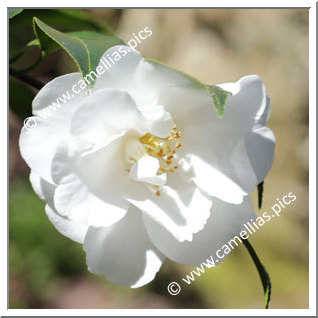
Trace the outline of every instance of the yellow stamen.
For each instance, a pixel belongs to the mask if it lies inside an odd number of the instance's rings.
[[[180,130],[178,133],[177,131],[175,138],[179,139],[180,138],[182,137],[182,133]]]
[[[159,152],[156,154],[160,157],[165,157],[165,153],[164,153],[162,148],[160,148]]]
[[[178,167],[175,162],[178,158],[176,154],[177,153],[177,149],[181,147],[181,143],[177,141],[173,147],[175,139],[180,139],[182,136],[182,132],[176,130],[178,129],[175,124],[172,130],[169,135],[165,138],[161,138],[156,136],[149,133],[146,134],[139,139],[140,143],[143,145],[147,152],[146,155],[149,155],[159,159],[160,166],[157,173],[160,175],[168,172],[173,174]],[[153,185],[152,188],[153,193],[158,197],[162,194],[160,191],[161,187],[157,185]]]

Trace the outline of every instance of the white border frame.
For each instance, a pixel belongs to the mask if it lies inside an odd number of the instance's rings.
[[[7,309],[8,292],[7,280],[8,269],[7,262],[2,259],[0,266],[0,279],[2,283],[0,287],[0,316],[7,316],[111,316],[164,316],[168,315],[179,316],[280,316],[316,316],[316,188],[316,1],[282,1],[278,0],[258,1],[250,1],[242,0],[238,3],[230,0],[216,1],[208,1],[196,0],[195,2],[183,1],[181,7],[191,7],[194,3],[196,8],[205,7],[213,7],[256,8],[292,8],[296,7],[309,8],[309,63],[309,161],[310,170],[309,177],[309,276],[309,309],[272,309],[268,310],[262,309]],[[3,154],[0,159],[3,172],[1,180],[1,201],[2,209],[0,227],[0,241],[2,255],[7,255],[8,221],[5,211],[9,208],[6,204],[8,195],[8,178],[7,163]],[[159,2],[138,1],[130,2],[126,0],[107,1],[108,7],[129,7],[133,4],[135,8],[162,7],[178,7],[180,2],[173,0],[163,0]],[[0,135],[1,149],[8,148],[8,113],[6,108],[3,104],[0,109],[2,122]],[[1,6],[1,21],[3,38],[7,37],[7,7],[26,7],[26,2],[19,0],[14,1],[6,1],[5,7]],[[1,77],[2,96],[6,96],[6,105],[8,104],[7,89],[8,69],[7,63],[8,59],[6,51],[1,50],[2,73],[7,75]],[[56,0],[51,3],[51,7],[79,7],[80,2],[65,0]],[[49,7],[46,2],[35,0],[27,1],[27,6],[36,8]],[[88,7],[103,7],[107,2],[91,0]]]

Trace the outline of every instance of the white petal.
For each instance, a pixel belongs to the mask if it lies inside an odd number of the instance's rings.
[[[88,228],[88,226],[82,223],[72,220],[70,220],[62,216],[55,211],[51,206],[47,204],[45,207],[45,212],[49,219],[57,230],[63,235],[76,242],[83,244]]]
[[[136,181],[149,183],[155,185],[162,186],[165,184],[166,180],[166,174],[157,175],[158,170],[160,166],[159,161],[158,159],[147,155],[148,156],[144,156],[140,159],[131,167],[129,175],[131,179],[135,180]]]
[[[177,87],[187,87],[193,83],[189,78],[185,76],[181,73],[163,64],[159,63],[149,60],[143,60],[139,62],[139,66],[135,73],[137,73],[136,78],[138,85],[146,90],[147,94],[151,93],[152,95],[157,96],[159,92],[168,88]]]
[[[105,276],[112,283],[136,288],[144,285],[153,280],[161,265],[165,258],[154,246],[149,239],[140,216],[140,212],[135,208],[131,207],[125,217],[117,223],[107,228],[98,228],[90,227],[86,236],[84,245],[84,249],[86,253],[87,264],[89,269],[92,273]]]
[[[53,103],[56,103],[56,112],[68,106],[60,100],[64,98],[63,95],[64,93],[65,99],[63,100],[67,101],[69,96],[71,97],[69,102],[73,104],[74,103],[79,103],[84,96],[86,96],[87,91],[83,90],[76,94],[72,95],[72,86],[82,79],[81,73],[77,72],[64,75],[57,77],[45,85],[38,93],[34,99],[32,103],[33,114],[35,115],[44,116],[49,113],[44,111],[47,107],[47,111],[53,112],[49,115],[54,115],[54,107]],[[59,99],[60,103],[60,109],[57,105],[57,99]],[[71,94],[68,96],[67,90]]]
[[[175,124],[170,114],[171,113],[166,112],[163,106],[162,105],[158,105],[152,106],[147,105],[147,107],[141,108],[139,106],[139,108],[143,115],[147,120],[148,124],[147,125],[147,130],[152,134],[161,138],[164,138],[168,136],[172,129]]]
[[[257,121],[256,125],[259,126],[265,126],[270,116],[271,110],[270,99],[268,95],[266,98],[266,106],[264,110],[263,115],[262,113]]]
[[[108,226],[118,221],[125,215],[129,204],[123,199],[120,190],[124,190],[124,185],[120,175],[126,172],[122,169],[116,170],[116,163],[118,167],[120,162],[115,155],[113,164],[112,159],[119,144],[112,144],[114,148],[108,147],[96,153],[81,157],[75,152],[70,141],[65,141],[59,146],[53,161],[52,168],[52,174],[57,186],[54,197],[54,201],[55,207],[58,213],[68,218],[88,225],[101,226]],[[74,157],[71,155],[75,153]]]
[[[250,133],[246,136],[245,142],[248,156],[250,160],[257,177],[257,183],[262,182],[270,169],[272,165],[274,156],[275,146],[275,137],[271,130],[266,127],[261,127],[255,129]]]
[[[123,91],[110,89],[104,89],[93,93],[93,94],[86,98],[85,102],[74,115],[71,124],[71,131],[73,136],[81,136],[87,140],[95,143],[96,144],[105,144],[114,136],[130,130],[142,130],[144,126],[143,122],[143,118],[135,103],[132,99],[129,94]]]
[[[255,217],[250,199],[247,195],[241,205],[235,205],[229,204],[217,199],[213,199],[213,205],[211,211],[211,215],[202,231],[194,235],[192,242],[179,242],[165,227],[160,225],[150,218],[144,218],[147,231],[152,241],[161,252],[174,261],[188,265],[197,266],[211,256],[216,260],[216,251],[226,244],[243,230],[246,230],[243,225]],[[236,245],[232,243],[233,247]]]
[[[267,110],[268,101],[265,87],[261,78],[256,75],[250,75],[242,78],[235,83],[220,84],[219,86],[224,89],[230,91],[233,95],[228,97],[225,111],[222,120],[225,124],[234,126],[241,131],[247,131],[251,129],[257,121],[259,121]]]
[[[225,201],[230,203],[239,204],[242,202],[243,198],[246,193],[234,182],[220,171],[198,157],[194,155],[190,157],[193,164],[195,176],[193,179],[196,184],[204,191],[210,195],[221,199]]]
[[[54,194],[56,187],[56,186],[46,181],[38,176],[35,172],[31,170],[30,177],[29,177],[32,187],[35,192],[39,197],[41,199],[52,206],[53,206],[53,202]]]
[[[127,46],[118,45],[112,47],[104,53],[99,62],[99,66],[106,70],[96,81],[93,89],[96,91],[107,88],[126,89],[126,90],[134,88],[135,82],[134,78],[136,70],[142,58],[139,52],[135,50],[133,50]],[[116,60],[112,57],[117,56]]]
[[[262,123],[267,121],[270,109],[269,102],[263,82],[258,76],[253,75],[242,78],[235,83],[221,84],[217,86],[229,91],[234,95],[228,97],[226,104],[224,115],[222,118],[218,118],[217,114],[210,95],[206,90],[183,76],[183,79],[176,80],[171,84],[168,79],[166,81],[167,85],[161,91],[157,89],[158,103],[162,104],[175,120],[177,125],[183,130],[189,127],[189,120],[192,126],[199,126],[207,123],[225,126],[239,134],[245,133],[251,130],[255,123],[259,122]],[[162,76],[161,75],[153,75],[154,78]],[[160,70],[160,67],[155,67],[156,71]],[[149,84],[155,80],[151,79]]]
[[[217,118],[216,112],[214,111],[209,93],[202,86],[199,82],[194,80],[178,71],[159,63],[149,60],[148,61],[142,60],[136,70],[136,87],[137,92],[132,92],[139,105],[143,105],[142,109],[151,108],[152,103],[164,106],[165,110],[169,112],[181,129],[187,125],[191,118],[191,124],[198,122],[198,118],[206,120],[206,105],[211,111],[212,118]],[[201,117],[201,106],[204,105],[205,114]],[[148,97],[138,98],[138,93]]]
[[[131,95],[138,105],[140,107],[147,107],[156,103],[158,96],[158,91],[165,87],[173,85],[183,80],[183,76],[178,73],[158,64],[143,60],[139,52],[128,47],[122,46],[114,46],[105,53],[101,59],[99,65],[104,68],[107,61],[109,61],[109,57],[114,55],[121,56],[116,62],[111,65],[106,72],[97,79],[94,88],[95,91],[106,88],[112,88],[126,90]]]
[[[130,192],[127,200],[143,212],[145,216],[151,218],[166,228],[177,240],[182,241],[186,240],[191,241],[194,233],[201,231],[209,217],[210,208],[212,204],[211,200],[204,195],[192,182],[186,182],[176,177],[176,180],[169,176],[169,186],[165,186],[160,190],[161,194],[157,196],[142,184],[133,184],[130,188]]]
[[[56,186],[49,183],[42,179],[31,170],[30,177],[30,181],[33,188],[37,195],[43,200],[48,203],[45,207],[45,211],[49,219],[57,230],[62,234],[76,242],[83,243],[88,227],[84,224],[74,221],[68,219],[60,215],[55,211],[54,207],[53,199]]]
[[[95,92],[84,100],[85,101],[74,115],[72,119],[71,128],[71,132],[73,136],[81,137],[97,145],[105,145],[115,136],[132,131],[140,137],[148,132],[156,135],[160,137],[166,137],[170,132],[174,124],[170,115],[162,110],[158,111],[159,115],[146,117],[138,108],[135,102],[127,92],[121,90],[107,89],[103,89]]]
[[[206,89],[200,87],[189,80],[184,83],[180,80],[179,86],[168,86],[159,91],[159,98],[158,103],[162,104],[174,119],[178,127],[183,131],[190,126],[199,126],[205,123],[212,123],[214,124],[220,122],[210,96]]]
[[[79,72],[58,77],[44,86],[37,95],[33,102],[33,113],[38,116],[32,117],[36,121],[36,126],[32,129],[27,129],[23,126],[19,141],[20,151],[24,159],[31,168],[40,176],[48,182],[53,183],[50,171],[51,163],[57,146],[63,139],[68,137],[70,129],[70,120],[82,100],[86,95],[85,91],[75,95],[67,103],[60,102],[60,107],[50,108],[50,104],[56,101],[57,98],[62,98],[62,93],[64,93],[82,77]]]

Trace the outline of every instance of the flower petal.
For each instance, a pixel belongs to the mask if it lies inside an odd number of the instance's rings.
[[[45,211],[47,216],[56,229],[63,235],[74,241],[82,244],[84,243],[84,239],[88,230],[88,226],[84,224],[64,217],[57,213],[51,206],[47,204],[45,207]]]
[[[130,130],[143,130],[143,118],[134,102],[128,93],[123,91],[110,89],[104,89],[96,92],[86,98],[83,104],[73,116],[71,126],[71,132],[73,136],[80,136],[95,144],[105,144],[114,136]]]
[[[142,113],[142,114],[147,121],[147,128],[150,133],[161,138],[165,138],[171,131],[173,127],[175,124],[172,117],[170,113],[166,112],[163,106],[161,105],[157,105],[151,106],[147,105],[147,107],[139,107],[139,109]]]
[[[229,83],[217,85],[226,90],[232,92],[233,95],[228,97],[225,113],[222,119],[229,125],[234,125],[245,131],[250,130],[254,125],[262,116],[267,109],[268,100],[264,84],[261,78],[256,75],[250,75],[243,77],[235,83]]]
[[[65,108],[70,108],[65,104],[71,103],[79,103],[84,96],[88,93],[84,90],[83,90],[71,96],[72,90],[73,85],[78,83],[78,81],[82,80],[82,75],[78,72],[60,76],[55,78],[51,81],[46,84],[38,93],[35,97],[32,103],[33,115],[44,116],[49,114],[44,111],[47,107],[47,111],[51,111],[53,116],[54,110],[54,102],[55,104],[57,112]],[[60,103],[60,108],[57,104],[57,99]],[[62,102],[63,97],[67,103]]]
[[[54,194],[56,187],[56,186],[50,183],[49,183],[43,179],[32,170],[31,169],[30,178],[29,176],[30,182],[34,191],[39,197],[39,198],[52,206],[53,206],[53,202]]]
[[[247,138],[256,127],[262,127],[266,122],[269,116],[270,110],[270,104],[262,80],[257,76],[247,76],[234,83],[219,85],[223,88],[232,92],[233,96],[229,97],[224,117],[214,121],[206,106],[205,111],[207,120],[196,121],[191,125],[187,125],[183,130],[184,139],[183,146],[184,153],[192,154],[191,158],[196,176],[194,180],[199,187],[211,195],[223,199],[230,203],[240,203],[243,195],[252,192],[257,184],[259,179],[250,158],[255,154],[248,150]],[[268,170],[271,165],[272,160],[271,158],[273,151],[268,148],[269,162],[259,161],[259,166],[264,165],[264,170]],[[203,116],[205,107],[201,106],[201,114],[194,114],[192,118]],[[222,184],[227,186],[218,186]],[[220,178],[224,179],[223,183]]]
[[[169,186],[164,186],[160,191],[160,196],[156,196],[155,193],[142,184],[133,184],[130,188],[129,195],[125,198],[152,219],[160,224],[168,230],[177,240],[182,241],[186,240],[191,241],[194,233],[201,231],[209,217],[210,208],[212,204],[211,200],[207,197],[191,182],[186,182],[177,176],[173,177],[169,176],[168,182]]]
[[[121,45],[117,45],[112,47],[105,52],[101,58],[99,64],[98,68],[103,68],[101,69],[107,70],[101,74],[96,81],[93,89],[95,92],[102,89],[108,88],[123,89],[127,90],[134,89],[135,82],[134,78],[136,69],[137,69],[142,58],[139,52],[130,48],[130,47]],[[117,56],[117,58],[111,58]]]
[[[149,239],[143,224],[140,213],[136,208],[131,207],[125,217],[117,223],[107,228],[100,228],[90,227],[86,236],[84,244],[84,249],[86,253],[87,264],[89,269],[92,273],[105,276],[112,283],[136,288],[144,285],[152,281],[160,268],[165,258],[154,246]]]
[[[132,166],[129,174],[130,178],[136,181],[149,183],[155,185],[162,186],[165,184],[166,180],[166,174],[157,175],[158,170],[160,166],[159,161],[158,159],[147,155],[145,156],[144,156],[140,159],[134,164]]]
[[[57,106],[56,100],[63,97],[61,95],[81,78],[80,73],[71,73],[73,74],[64,75],[56,78],[44,86],[37,95],[33,102],[33,112],[36,116],[31,118],[36,121],[36,126],[32,129],[28,129],[23,126],[19,141],[19,145],[22,156],[29,166],[40,176],[48,182],[53,183],[50,171],[51,164],[56,148],[61,141],[69,135],[70,127],[70,120],[82,100],[86,95],[86,91],[81,91],[68,101],[67,97],[64,104],[61,100]],[[54,107],[50,104],[55,103]]]
[[[35,173],[31,170],[30,177],[30,181],[33,188],[37,195],[43,200],[48,203],[45,207],[45,211],[49,219],[54,226],[60,233],[74,241],[80,243],[84,243],[84,238],[88,229],[86,225],[66,218],[57,213],[54,208],[54,204],[53,200],[56,187],[55,185],[49,183],[42,179]]]
[[[210,195],[218,198],[230,203],[239,204],[243,201],[243,197],[247,194],[244,190],[219,170],[214,167],[198,157],[194,155],[190,157],[193,164],[195,176],[193,179],[196,184],[204,191]]]
[[[163,226],[154,221],[153,219],[146,215],[143,217],[149,237],[158,249],[165,255],[172,260],[181,263],[193,266],[199,265],[211,256],[216,260],[216,253],[218,249],[222,249],[222,245],[226,244],[243,230],[245,223],[255,218],[250,198],[246,196],[240,205],[233,205],[217,199],[213,199],[213,205],[211,209],[211,215],[206,224],[203,230],[193,236],[192,242],[180,242]]]
[[[58,148],[52,164],[52,175],[57,185],[54,197],[54,203],[58,213],[68,218],[88,225],[99,226],[108,226],[120,220],[125,214],[129,205],[126,201],[122,199],[120,190],[124,187],[123,180],[120,173],[126,173],[120,169],[116,170],[120,163],[116,156],[114,162],[111,161],[119,145],[114,142],[106,151],[101,150],[93,155],[91,154],[81,158],[78,153],[80,148],[79,143],[72,144],[73,140],[63,141]],[[111,170],[110,163],[114,169]]]
[[[72,135],[83,138],[88,141],[102,146],[108,143],[113,137],[126,132],[133,131],[140,137],[148,132],[156,135],[160,137],[166,137],[170,132],[174,124],[170,115],[160,109],[156,112],[160,114],[156,116],[144,117],[142,112],[138,108],[135,102],[127,92],[121,90],[107,89],[103,89],[95,92],[86,98],[85,101],[74,115],[72,119],[71,128]]]
[[[250,133],[246,136],[245,141],[247,153],[257,177],[257,183],[262,182],[270,169],[272,165],[274,156],[275,146],[275,137],[273,133],[269,128],[265,127],[261,127],[255,129]]]

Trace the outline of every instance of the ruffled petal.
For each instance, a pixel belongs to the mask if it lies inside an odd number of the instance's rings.
[[[243,230],[246,230],[243,224],[255,218],[255,216],[250,198],[246,196],[241,204],[237,205],[230,204],[217,199],[213,199],[213,205],[211,209],[211,215],[206,224],[203,230],[193,236],[192,242],[179,242],[172,234],[169,230],[146,215],[143,217],[149,237],[158,249],[165,255],[173,261],[193,266],[198,266],[212,255],[214,260],[218,259],[215,253]]]
[[[88,225],[99,226],[108,226],[120,220],[125,214],[129,205],[126,201],[122,199],[122,192],[124,189],[124,183],[128,176],[122,177],[126,173],[120,165],[120,158],[116,153],[120,146],[114,142],[111,146],[97,152],[81,157],[81,145],[73,140],[69,140],[64,142],[59,146],[53,161],[52,168],[52,175],[57,186],[54,196],[54,204],[58,213],[68,218]]]
[[[147,216],[167,229],[177,240],[182,241],[186,240],[191,241],[194,233],[199,232],[204,226],[210,214],[210,210],[212,203],[210,199],[206,196],[191,182],[186,182],[177,176],[173,177],[170,176],[168,182],[169,186],[164,186],[160,191],[160,196],[155,195],[156,190],[152,190],[141,184],[132,184],[128,195],[126,199],[143,212]]]
[[[101,68],[105,70],[96,80],[93,89],[95,92],[106,88],[111,88],[125,90],[135,90],[135,74],[140,62],[142,58],[139,52],[127,46],[119,45],[118,46],[114,46],[107,50],[103,55],[100,60],[98,68]]]
[[[136,288],[144,285],[152,281],[160,268],[165,258],[154,246],[150,241],[141,218],[140,212],[132,206],[125,217],[117,223],[107,228],[100,228],[90,227],[86,236],[84,244],[88,268],[92,273],[105,276],[112,283]]]
[[[246,136],[245,141],[246,146],[247,154],[257,177],[257,183],[262,182],[269,171],[272,165],[274,157],[275,147],[275,137],[273,133],[269,128],[265,127],[261,127],[255,129]]]
[[[229,83],[217,85],[233,94],[228,97],[225,111],[222,120],[227,125],[234,126],[241,131],[248,131],[260,120],[264,120],[266,116],[263,115],[269,111],[268,106],[268,99],[263,81],[258,75],[249,75],[242,78],[235,83]]]
[[[230,203],[239,204],[243,201],[243,197],[247,194],[243,189],[232,180],[224,174],[222,172],[198,157],[193,155],[191,157],[191,161],[193,165],[195,175],[193,179],[196,185],[211,196],[216,197]]]
[[[72,87],[77,84],[82,78],[81,73],[77,72],[60,76],[55,78],[51,81],[46,84],[38,93],[33,100],[32,105],[33,114],[37,116],[44,117],[54,115],[54,111],[58,112],[64,108],[70,108],[67,106],[69,103],[73,104],[77,104],[81,101],[83,97],[87,95],[87,90],[82,90],[75,94],[75,91],[73,95]],[[60,102],[60,107],[56,104],[58,99]],[[62,99],[63,99],[67,102],[63,103]]]
[[[42,179],[35,173],[31,170],[30,177],[30,181],[33,188],[37,195],[43,200],[47,203],[45,207],[45,211],[47,216],[56,229],[63,235],[78,243],[84,243],[84,238],[88,229],[87,225],[68,219],[57,213],[54,207],[54,194],[56,187],[55,185],[49,183]]]
[[[47,216],[56,229],[63,235],[74,241],[79,243],[82,244],[84,243],[84,239],[88,230],[88,226],[80,222],[74,221],[62,216],[55,211],[51,206],[47,204],[45,207],[45,211]]]
[[[143,156],[142,158],[138,160],[135,164],[133,164],[130,170],[129,175],[131,179],[140,182],[144,182],[159,186],[163,186],[165,184],[166,180],[166,174],[164,174],[158,175],[157,173],[160,166],[159,161],[158,159],[150,156]]]
[[[230,203],[240,203],[244,194],[251,193],[259,182],[259,178],[252,162],[252,156],[256,156],[253,151],[248,150],[247,140],[250,139],[251,132],[257,129],[261,129],[268,119],[270,111],[270,104],[262,80],[256,76],[247,76],[235,83],[219,85],[225,89],[231,91],[233,95],[229,97],[224,116],[222,119],[214,120],[207,107],[200,106],[199,114],[193,114],[192,118],[201,117],[202,121],[195,121],[192,125],[187,125],[183,130],[183,151],[187,154],[191,154],[192,161],[195,173],[194,180],[199,187],[211,195],[217,197]],[[258,162],[259,167],[258,170],[262,169],[260,165],[264,165],[264,170],[268,170],[271,165],[272,161],[273,150],[268,147],[265,149],[270,152],[262,157],[270,159],[266,162],[262,160]],[[258,153],[264,154],[265,148]],[[206,113],[205,118],[209,120],[203,119],[203,113]],[[222,184],[227,186],[218,186]],[[221,176],[224,180],[222,183]]]
[[[65,104],[61,100],[58,106],[55,100],[62,98],[62,94],[71,89],[72,85],[77,83],[81,78],[80,73],[71,73],[73,74],[64,75],[56,78],[44,86],[37,95],[33,102],[33,112],[35,116],[31,118],[36,122],[35,128],[29,129],[23,126],[19,141],[19,145],[22,156],[29,166],[40,176],[47,181],[53,183],[50,171],[51,163],[57,147],[61,141],[69,136],[70,128],[70,122],[71,118],[83,99],[86,95],[86,91],[81,91],[80,93],[73,96],[70,95],[70,99],[64,98]],[[56,103],[53,107],[51,103]]]
[[[47,203],[52,206],[54,205],[54,194],[56,187],[57,186],[48,182],[43,179],[33,171],[31,169],[31,172],[29,178],[31,184],[34,191],[39,197],[39,198]]]
[[[135,103],[127,92],[118,90],[108,89],[103,89],[95,92],[86,98],[85,102],[73,116],[71,126],[71,132],[73,136],[84,138],[89,141],[95,144],[99,144],[103,145],[108,143],[114,136],[118,135],[130,130],[144,130],[143,118]]]
[[[74,115],[72,119],[71,128],[71,132],[73,136],[80,137],[93,144],[103,146],[112,140],[116,136],[125,134],[127,132],[133,132],[140,137],[148,132],[163,138],[169,134],[174,124],[170,115],[162,110],[162,108],[156,108],[152,115],[145,117],[129,94],[123,90],[103,89],[95,92],[86,98],[85,101]]]

